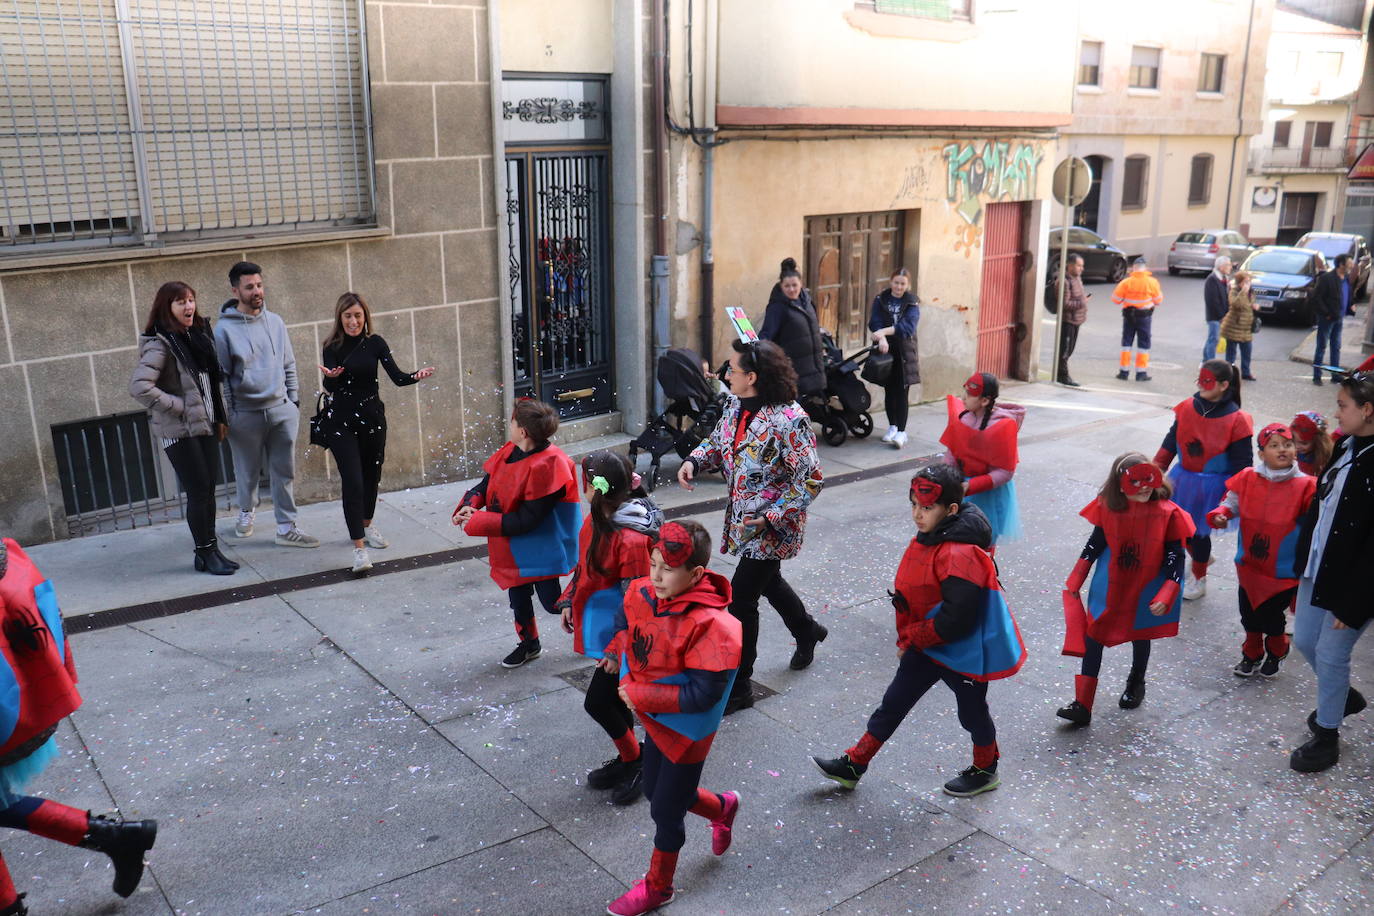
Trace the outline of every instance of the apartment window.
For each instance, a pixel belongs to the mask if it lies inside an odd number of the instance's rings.
[[[1321,122],[1309,122],[1308,129],[1311,133],[1312,141],[1311,145],[1315,148],[1330,148],[1333,129],[1333,122],[1327,121]]]
[[[877,13],[943,20],[960,20],[967,21],[971,19],[972,0],[871,0],[871,2],[858,4],[861,8],[866,7],[871,8]]]
[[[1274,123],[1273,136],[1273,146],[1276,148],[1287,148],[1290,144],[1292,121],[1279,121]]]
[[[1129,84],[1130,88],[1158,89],[1161,54],[1161,48],[1134,46],[1132,50],[1129,77]]]
[[[117,17],[115,0],[27,0],[6,16],[0,34],[0,88],[10,105],[0,130],[0,253],[31,252],[39,248],[152,243],[156,240],[239,236],[256,232],[357,225],[372,222],[372,184],[368,145],[362,25],[355,0],[318,0],[310,4],[268,0],[239,9],[223,0],[181,0],[172,6],[155,0],[127,0]],[[251,66],[226,40],[226,20],[243,40],[251,40]]]
[[[1142,209],[1145,205],[1148,179],[1149,157],[1140,155],[1126,157],[1124,167],[1123,186],[1121,203],[1122,209]]]
[[[1080,47],[1080,58],[1077,83],[1081,86],[1100,86],[1100,73],[1102,50],[1102,43],[1094,41],[1083,41]]]
[[[1188,200],[1189,205],[1200,205],[1209,203],[1214,156],[1210,154],[1200,154],[1194,156],[1191,161],[1191,167]]]
[[[1208,53],[1202,53],[1197,91],[1202,92],[1218,93],[1222,92],[1224,75],[1225,55]]]
[[[1339,77],[1343,62],[1343,53],[1322,51],[1314,53],[1314,62],[1315,76],[1321,79]]]

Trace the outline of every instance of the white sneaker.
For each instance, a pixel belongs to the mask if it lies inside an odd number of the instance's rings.
[[[389,547],[389,543],[374,526],[369,526],[365,528],[365,538],[366,546],[376,549],[385,549]]]
[[[308,548],[317,548],[320,543],[318,539],[303,532],[294,525],[285,533],[276,534],[274,544],[281,546]]]
[[[1182,596],[1187,600],[1197,600],[1206,595],[1206,577],[1200,579],[1195,578],[1190,571],[1186,576],[1186,581]]]
[[[241,511],[235,525],[235,536],[241,538],[247,538],[252,536],[254,532],[254,523],[255,513],[250,510],[246,511]]]
[[[366,547],[354,547],[354,561],[351,570],[354,574],[365,572],[371,570],[373,566]]]
[[[890,441],[891,445],[897,449],[901,449],[908,443],[908,434],[904,431],[898,431]]]
[[[886,433],[880,441],[884,443],[890,443],[897,434],[898,430],[896,426],[889,426]]]

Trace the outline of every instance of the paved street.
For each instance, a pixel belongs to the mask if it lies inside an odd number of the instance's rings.
[[[1219,563],[1209,596],[1187,606],[1181,635],[1156,647],[1145,706],[1129,713],[1113,703],[1129,663],[1124,649],[1107,653],[1099,715],[1086,731],[1061,729],[1053,711],[1069,699],[1077,661],[1061,657],[1060,585],[1089,530],[1075,514],[1094,494],[1111,458],[1126,447],[1152,452],[1170,423],[1166,408],[1189,391],[1201,323],[1189,297],[1200,281],[1165,278],[1166,308],[1179,308],[1179,324],[1159,322],[1155,384],[1114,382],[1116,319],[1100,283],[1073,373],[1094,390],[1008,385],[1003,398],[1028,404],[1018,482],[1029,537],[998,552],[1002,576],[1031,654],[1022,672],[989,692],[1003,752],[1001,790],[964,801],[943,796],[939,785],[968,763],[969,746],[947,691],[935,687],[850,793],[819,777],[807,755],[839,752],[857,737],[895,667],[891,608],[884,593],[912,528],[905,495],[910,459],[936,452],[944,405],[914,410],[910,448],[899,454],[871,440],[823,450],[829,485],[814,505],[804,553],[784,571],[831,633],[808,672],[787,670],[791,646],[781,622],[765,612],[756,682],[778,693],[725,721],[705,770],[704,784],[744,795],[733,850],[714,860],[705,825],[689,821],[672,914],[980,912],[1368,912],[1374,900],[1374,729],[1365,717],[1346,728],[1341,765],[1313,778],[1291,773],[1285,764],[1314,700],[1313,678],[1296,655],[1272,683],[1232,676],[1240,639],[1233,571]],[[337,503],[306,507],[301,524],[326,540],[318,551],[276,549],[266,536],[225,545],[245,567],[231,582],[190,573],[184,528],[172,525],[39,546],[32,554],[55,582],[69,618],[90,630],[72,635],[85,704],[59,732],[65,753],[33,790],[76,805],[159,819],[162,829],[143,888],[119,905],[103,857],[20,834],[5,835],[2,848],[34,913],[594,914],[644,872],[652,829],[645,803],[618,809],[584,786],[584,773],[610,755],[609,744],[581,709],[584,662],[546,616],[543,658],[513,672],[498,666],[513,641],[508,610],[479,556],[426,567],[422,558],[470,545],[446,520],[462,484],[385,494],[377,521],[395,544],[369,579],[329,578],[347,557]],[[1301,367],[1283,361],[1304,330],[1265,328],[1248,405],[1267,421],[1315,402]],[[723,488],[705,483],[693,495],[665,487],[661,501],[718,529],[720,512],[699,510]],[[165,616],[154,602],[227,587],[256,587],[263,596],[238,602],[210,594],[198,610]],[[1374,642],[1357,649],[1357,681],[1374,663]],[[324,579],[286,583],[285,578],[318,571]],[[102,614],[129,607],[129,624]]]

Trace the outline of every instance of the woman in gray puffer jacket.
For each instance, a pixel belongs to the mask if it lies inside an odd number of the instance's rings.
[[[219,461],[218,444],[227,434],[226,416],[221,395],[221,374],[208,321],[197,313],[194,290],[185,283],[174,281],[163,284],[156,293],[140,343],[139,361],[130,380],[129,393],[149,410],[150,426],[176,471],[186,496],[186,519],[194,540],[196,570],[218,575],[231,575],[239,566],[220,553],[215,533],[215,470]]]

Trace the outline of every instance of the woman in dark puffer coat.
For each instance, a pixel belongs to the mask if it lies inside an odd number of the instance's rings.
[[[779,281],[772,289],[759,334],[760,339],[776,342],[792,362],[797,375],[798,400],[803,401],[809,396],[822,393],[826,386],[824,355],[818,316],[808,291],[804,287],[794,258],[782,260]]]

